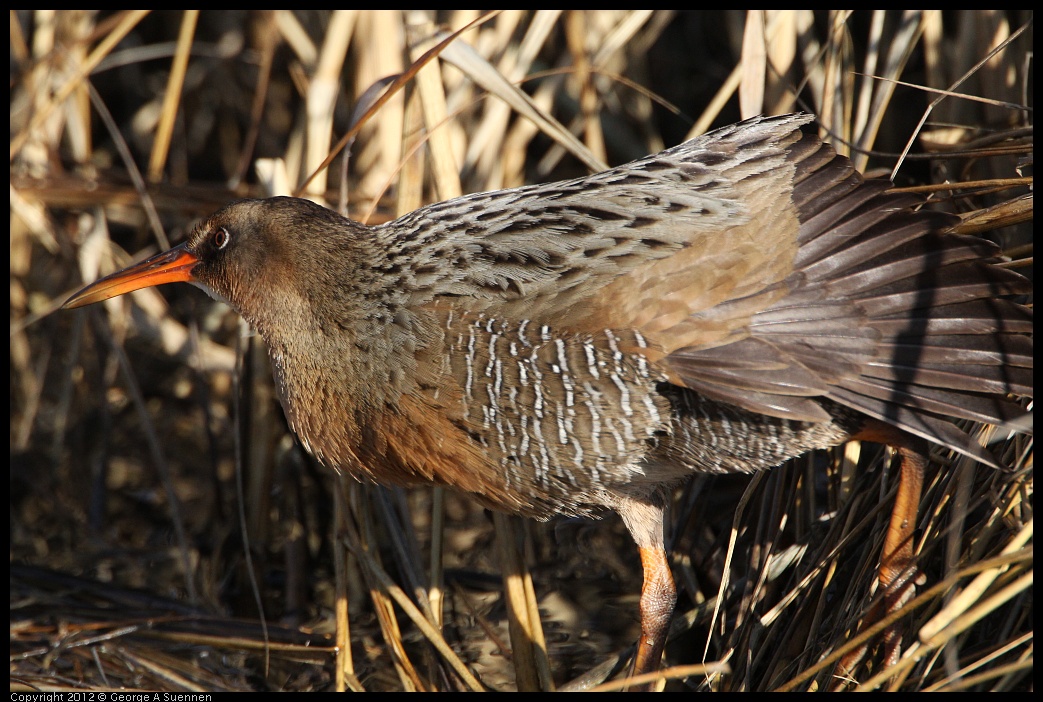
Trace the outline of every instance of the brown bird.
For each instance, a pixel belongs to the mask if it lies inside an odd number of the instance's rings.
[[[915,519],[928,441],[996,466],[996,459],[950,421],[951,417],[1000,424],[1024,413],[1006,394],[1032,395],[1032,312],[999,296],[1029,293],[1027,279],[1001,266],[997,246],[978,238],[947,233],[959,218],[918,208],[921,198],[889,192],[889,181],[866,180],[809,129],[809,115],[750,119],[609,171],[563,182],[471,195],[428,206],[381,226],[367,227],[306,200],[281,197],[232,203],[198,226],[185,243],[86,287],[64,305],[75,308],[148,286],[178,281],[197,283],[231,304],[267,341],[285,414],[304,447],[323,463],[363,480],[395,485],[437,484],[468,493],[487,507],[538,518],[618,512],[640,549],[644,573],[636,673],[653,671],[659,664],[677,594],[664,549],[663,521],[668,491],[693,473],[753,472],[855,438],[884,442],[898,450],[901,482],[878,574],[892,605],[908,597]]]

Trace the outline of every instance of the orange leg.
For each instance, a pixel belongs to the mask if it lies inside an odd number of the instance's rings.
[[[664,536],[665,497],[657,494],[643,499],[623,498],[616,508],[639,548],[643,572],[643,583],[640,601],[641,634],[634,660],[631,674],[638,675],[655,672],[659,669],[677,596],[676,588],[667,558]],[[642,687],[633,689],[648,689],[648,685]]]
[[[918,573],[914,564],[913,541],[922,489],[926,462],[926,443],[881,423],[874,423],[854,438],[889,444],[896,449],[900,462],[898,488],[882,550],[878,572],[878,579],[883,600],[873,607],[864,620],[863,627],[868,627],[888,615],[897,611],[915,596],[915,586]],[[890,667],[898,662],[901,651],[901,635],[897,626],[890,626],[883,632],[884,664]],[[838,679],[850,680],[867,652],[868,646],[862,646],[846,655],[839,663],[837,673]]]
[[[669,630],[669,626],[676,601],[676,589],[667,558],[666,551],[661,547],[641,547],[640,552],[644,578],[640,602],[641,634],[634,662],[634,675],[658,671]]]
[[[915,596],[915,583],[917,572],[914,563],[913,540],[924,477],[925,457],[911,449],[899,448],[901,464],[898,490],[883,548],[878,578],[884,593],[887,614],[897,611]],[[890,666],[897,663],[901,652],[901,637],[896,627],[891,627],[884,631],[885,665]]]

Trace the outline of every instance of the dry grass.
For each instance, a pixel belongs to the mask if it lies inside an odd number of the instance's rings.
[[[142,292],[76,313],[55,311],[74,288],[180,238],[193,219],[238,196],[305,192],[366,221],[383,219],[456,194],[556,179],[649,153],[706,129],[760,112],[812,111],[861,168],[894,174],[898,184],[927,187],[940,207],[968,214],[1026,270],[1031,264],[1031,13],[816,13],[502,12],[463,32],[457,41],[424,53],[479,16],[469,13],[115,13],[39,11],[11,14],[11,681],[16,689],[410,690],[583,688],[618,675],[636,635],[640,570],[635,549],[618,521],[536,523],[495,517],[449,492],[383,490],[334,479],[304,456],[285,431],[261,342],[245,335],[232,312],[184,286]],[[682,595],[667,656],[670,689],[756,690],[833,688],[832,662],[852,638],[869,605],[894,479],[877,447],[850,445],[754,477],[698,478],[678,493],[668,537]],[[998,472],[945,453],[935,454],[920,512],[917,551],[927,581],[903,613],[904,656],[889,670],[872,654],[855,674],[863,688],[914,690],[1025,690],[1032,674],[1032,442],[988,428],[971,428],[988,436],[1010,471]],[[354,128],[386,78],[398,74],[383,102]],[[347,160],[333,145],[357,132]]]

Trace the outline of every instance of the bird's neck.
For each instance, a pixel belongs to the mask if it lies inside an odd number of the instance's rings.
[[[415,316],[402,307],[394,290],[382,291],[371,285],[364,293],[353,290],[335,291],[328,300],[312,301],[302,307],[293,330],[258,328],[268,344],[280,398],[289,423],[306,448],[323,463],[352,471],[353,448],[365,442],[365,432],[382,413],[395,412],[408,381],[415,376],[416,332],[414,328]]]

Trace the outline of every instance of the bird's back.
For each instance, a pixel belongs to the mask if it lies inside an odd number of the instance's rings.
[[[656,155],[582,179],[460,198],[424,208],[377,229],[417,332],[414,360],[395,416],[379,418],[365,435],[374,438],[362,462],[401,464],[407,473],[473,492],[490,505],[544,517],[561,512],[582,514],[651,492],[693,470],[726,472],[770,467],[810,449],[838,445],[870,418],[991,462],[989,455],[949,422],[949,417],[1001,422],[1021,412],[1005,393],[1031,394],[1031,314],[999,296],[1028,292],[1025,278],[997,266],[997,248],[981,239],[945,233],[958,219],[917,209],[919,198],[889,193],[890,183],[864,179],[807,128],[808,116],[792,115],[735,124]]]

